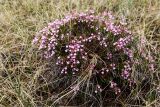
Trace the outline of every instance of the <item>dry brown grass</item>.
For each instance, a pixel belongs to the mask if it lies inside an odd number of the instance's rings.
[[[152,88],[149,92],[156,90],[156,86],[160,87],[159,85],[160,77],[160,41],[160,0],[0,0],[0,107],[11,107],[34,107],[42,105],[47,107],[51,104],[54,104],[52,100],[57,98],[57,94],[55,92],[49,93],[48,84],[53,84],[60,79],[55,77],[53,73],[49,74],[49,72],[47,74],[43,74],[44,71],[48,71],[50,70],[49,66],[47,61],[40,57],[39,53],[31,44],[34,34],[42,28],[49,22],[56,18],[62,17],[65,14],[73,10],[79,11],[83,11],[87,9],[103,10],[104,9],[110,10],[120,17],[123,15],[127,18],[129,24],[128,26],[139,40],[146,40],[144,44],[140,44],[138,48],[142,48],[141,45],[146,48],[147,46],[147,52],[153,52],[157,54],[156,61],[157,67],[154,72],[155,78],[152,79],[152,83],[155,87]],[[139,98],[144,100],[145,106],[149,107],[153,105],[156,107],[160,106],[159,99],[151,100],[152,96],[148,96],[147,99],[143,98]],[[45,100],[37,93],[37,89],[45,90],[48,95]],[[44,80],[40,85],[38,77],[46,77],[51,80],[42,79]],[[121,102],[123,106],[130,106],[127,102]],[[141,96],[137,94],[137,98]],[[152,51],[149,49],[152,48]]]

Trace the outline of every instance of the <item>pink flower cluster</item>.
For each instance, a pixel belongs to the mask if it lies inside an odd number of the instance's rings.
[[[117,87],[117,83],[116,83],[112,81],[110,81],[110,85],[111,83],[110,88],[114,90],[115,94],[117,94],[121,92],[121,91],[119,87]]]
[[[122,68],[122,73],[121,74],[124,79],[129,79],[130,74],[131,70],[131,68],[129,62],[125,62],[127,63],[125,64],[123,70]]]
[[[113,44],[117,46],[115,47],[118,49],[124,49],[126,45],[130,42],[131,42],[131,38],[132,37],[128,36],[124,38],[121,38],[116,42]]]
[[[71,70],[74,75],[75,73],[75,72],[79,71],[78,64],[79,66],[80,62],[78,58],[79,53],[81,58],[82,57],[84,59],[87,53],[85,52],[84,51],[83,47],[85,46],[79,42],[81,41],[73,40],[72,40],[70,44],[66,45],[66,47],[65,52],[69,54],[68,55],[65,60],[63,60],[64,65],[66,69],[64,70],[62,69],[61,73],[65,73],[66,74],[68,69],[69,69]],[[61,64],[60,64],[61,66],[63,65]]]
[[[76,72],[83,72],[86,67],[91,66],[90,62],[93,56],[98,56],[96,65],[94,65],[93,70],[98,75],[106,75],[114,79],[115,72],[121,72],[120,78],[130,81],[130,76],[132,63],[133,53],[129,46],[133,39],[131,34],[122,24],[114,22],[114,18],[110,12],[105,12],[98,14],[91,10],[87,12],[77,13],[73,13],[69,15],[65,16],[66,17],[62,19],[58,19],[48,24],[49,25],[37,33],[33,41],[33,44],[38,44],[39,48],[43,53],[45,58],[49,58],[55,56],[57,61],[56,63],[60,70],[59,72],[62,74],[76,74]],[[115,82],[111,82],[111,87],[117,94],[120,90]]]

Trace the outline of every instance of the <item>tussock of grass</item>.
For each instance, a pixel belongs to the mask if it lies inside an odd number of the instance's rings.
[[[65,78],[57,77],[54,71],[56,70],[52,63],[48,63],[49,61],[44,60],[36,49],[32,47],[31,42],[36,32],[45,26],[49,22],[56,18],[62,17],[63,15],[72,11],[72,10],[79,11],[84,11],[89,8],[96,10],[101,11],[105,9],[113,11],[115,15],[117,15],[120,17],[125,16],[128,23],[128,27],[132,30],[138,41],[137,42],[139,49],[144,48],[146,54],[151,53],[155,58],[156,67],[153,72],[143,71],[139,73],[136,69],[134,72],[135,78],[137,83],[139,83],[139,87],[135,88],[132,93],[126,98],[119,100],[119,98],[115,99],[114,98],[115,102],[121,104],[121,106],[140,106],[139,104],[150,107],[154,105],[156,106],[160,106],[160,93],[156,92],[160,89],[159,81],[160,81],[160,28],[160,0],[133,0],[135,1],[127,0],[92,0],[94,1],[86,0],[20,0],[0,0],[0,67],[0,106],[16,106],[20,107],[37,106],[48,106],[56,104],[55,100],[59,98],[68,92],[68,89],[64,90],[63,87],[71,82]],[[92,105],[92,102],[90,102],[88,93],[83,92],[88,100],[84,101],[84,99],[80,95],[72,99],[79,99],[79,101],[85,103],[83,106],[85,106],[85,104]],[[67,98],[65,98],[58,101],[59,104],[69,104]],[[74,100],[69,103],[74,105],[80,102]],[[83,82],[88,80],[84,77],[81,82],[83,87]],[[97,101],[101,106],[103,99],[101,101]],[[143,81],[144,77],[150,77],[144,81]],[[143,44],[140,40],[146,40]],[[145,67],[145,65],[141,65],[141,69]],[[144,87],[149,90],[144,91],[143,88]],[[97,99],[92,97],[95,102]],[[145,83],[141,86],[142,81]],[[67,96],[74,96],[73,94],[69,95]],[[135,98],[136,102],[132,102]],[[137,60],[139,57],[137,54]]]

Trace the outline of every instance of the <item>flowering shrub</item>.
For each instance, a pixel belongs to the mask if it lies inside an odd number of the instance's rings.
[[[114,79],[118,77],[119,78],[129,83],[133,83],[131,76],[132,69],[131,69],[133,62],[133,53],[131,49],[132,37],[131,33],[125,27],[122,23],[118,23],[115,19],[110,12],[105,12],[97,14],[93,11],[89,11],[85,13],[73,13],[69,15],[62,19],[58,19],[48,24],[49,25],[37,33],[33,41],[34,44],[38,44],[39,48],[43,53],[45,58],[55,57],[56,61],[56,64],[59,68],[59,73],[63,75],[78,75],[82,73],[85,73],[87,68],[89,67],[93,74],[98,76],[110,84],[110,88],[117,94],[121,91],[119,85]],[[98,84],[98,89],[102,89],[101,88]]]

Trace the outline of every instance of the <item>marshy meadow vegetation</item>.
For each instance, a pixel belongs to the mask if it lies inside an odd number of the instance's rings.
[[[0,0],[0,107],[72,107],[141,107],[160,107],[160,0]]]

